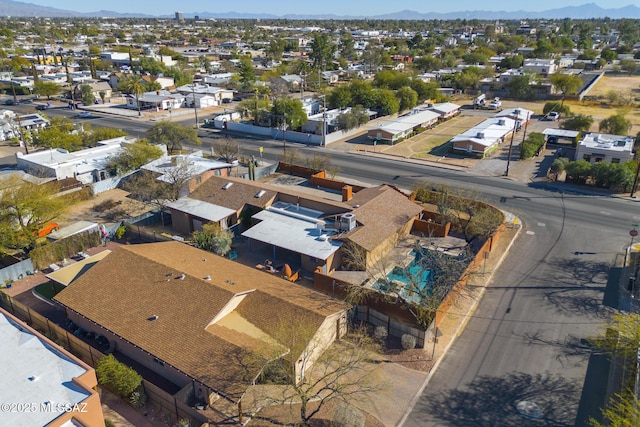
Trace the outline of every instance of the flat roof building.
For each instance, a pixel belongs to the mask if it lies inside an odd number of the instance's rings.
[[[0,308],[0,364],[3,369],[0,378],[0,387],[3,405],[16,405],[14,410],[0,410],[0,425],[15,427],[52,426],[85,426],[101,427],[105,426],[99,396],[95,389],[97,382],[95,370],[9,313]]]

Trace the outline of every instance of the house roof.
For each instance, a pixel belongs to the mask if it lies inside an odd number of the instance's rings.
[[[453,103],[447,102],[443,103],[440,103],[432,105],[432,106],[428,108],[433,111],[437,112],[441,114],[447,114],[458,110],[462,107],[461,106]]]
[[[513,131],[515,126],[515,120],[507,117],[503,117],[499,118],[491,118],[484,121],[451,139],[452,142],[470,141],[484,146],[489,147],[495,144],[501,139]]]
[[[417,110],[409,115],[402,116],[379,127],[376,128],[394,135],[399,133],[408,131],[423,124],[437,119],[441,115],[433,111],[426,110],[422,111]]]
[[[168,204],[167,207],[171,209],[189,214],[203,219],[208,221],[217,222],[234,214],[236,210],[231,209],[203,201],[193,199],[186,196]]]
[[[579,142],[579,146],[593,149],[605,150],[615,152],[632,152],[634,143],[634,138],[627,136],[608,134],[590,133],[583,136],[583,139]]]
[[[94,266],[111,252],[110,250],[105,250],[97,254],[56,271],[46,275],[47,278],[61,284],[66,286],[79,277]]]
[[[251,217],[261,221],[243,233],[243,236],[299,253],[315,258],[325,260],[338,250],[343,243],[329,239],[330,232],[324,229],[324,221],[319,218],[322,212],[315,214],[310,210],[297,205],[281,202],[277,202]]]
[[[61,415],[58,411],[41,411],[40,404],[47,402],[72,406],[80,403],[90,396],[90,392],[73,383],[73,379],[86,373],[87,369],[83,364],[57,349],[0,309],[0,363],[4,370],[0,378],[0,387],[2,391],[3,402],[28,403],[33,402],[38,404],[37,410],[0,411],[0,425],[22,427],[28,427],[38,425],[48,425]]]
[[[199,200],[238,211],[243,208],[246,204],[263,208],[269,205],[277,195],[277,191],[266,186],[257,185],[246,182],[246,180],[237,180],[227,177],[223,178],[213,176],[199,186],[190,196],[193,199]],[[262,188],[266,191],[260,197],[256,197]]]
[[[234,167],[233,165],[223,162],[204,158],[197,155],[178,155],[174,156],[165,156],[148,163],[140,168],[142,169],[157,173],[161,175],[159,179],[163,181],[172,182],[174,178],[170,175],[178,169],[185,166],[183,162],[188,162],[183,172],[190,177],[194,177],[210,170],[222,169]]]
[[[354,206],[360,205],[352,211],[359,226],[349,232],[347,238],[367,250],[372,251],[394,234],[422,211],[422,207],[409,200],[407,196],[391,186],[383,185],[376,187],[366,188],[356,193],[350,201]]]
[[[501,111],[494,115],[494,117],[507,117],[523,122],[529,120],[533,117],[534,113],[533,111],[518,107],[515,108],[505,109]]]
[[[232,325],[212,321],[225,317],[227,311],[233,311],[266,335],[273,336],[282,323],[301,318],[311,327],[319,327],[326,317],[344,311],[346,305],[320,293],[179,242],[172,241],[158,243],[124,246],[118,248],[55,297],[59,303],[87,318],[221,394],[237,401],[257,372],[247,372],[234,357],[240,354],[251,354],[259,345],[259,336],[233,329]]]

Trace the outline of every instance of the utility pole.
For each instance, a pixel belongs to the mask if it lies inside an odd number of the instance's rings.
[[[197,108],[195,94],[195,83],[192,83],[193,104],[194,108],[195,118],[195,128],[198,129],[198,121]]]
[[[27,142],[24,136],[23,128],[21,124],[21,119],[19,114],[16,114],[17,119],[19,128],[20,135],[24,145],[25,150],[25,154],[27,154],[28,156],[29,152]]]
[[[640,175],[640,158],[638,158],[638,155],[640,150],[636,150],[635,153],[635,159],[637,163],[636,171],[630,195],[631,198],[635,198],[635,193],[637,189],[639,177]],[[640,136],[637,136],[634,142],[634,147],[638,146],[639,143],[640,145]]]
[[[509,174],[509,170],[512,153],[512,150],[514,138],[516,131],[517,120],[514,120],[514,125],[511,138],[509,147],[507,163],[506,170],[504,176],[508,176]]]
[[[323,104],[322,125],[322,138],[321,143],[323,147],[326,145],[326,94],[321,95],[321,96],[323,100]]]

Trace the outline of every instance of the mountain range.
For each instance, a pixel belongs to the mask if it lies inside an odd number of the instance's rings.
[[[257,13],[222,12],[199,12],[185,13],[184,18],[192,18],[196,16],[202,19],[212,18],[227,19],[290,19],[294,20],[311,19],[325,20],[356,19],[399,20],[441,20],[464,19],[496,20],[515,19],[560,19],[567,18],[578,19],[601,18],[608,17],[612,19],[630,18],[635,19],[640,18],[640,7],[631,4],[625,7],[605,9],[593,3],[589,3],[578,6],[571,6],[541,11],[491,11],[483,10],[440,13],[431,12],[423,13],[410,10],[405,10],[389,14],[370,16],[347,16],[331,14],[312,15],[288,14],[279,16],[271,14]],[[25,17],[99,17],[130,18],[134,17],[147,18],[173,18],[173,15],[156,16],[142,13],[125,13],[103,10],[94,12],[84,13],[11,0],[0,0],[0,16]]]

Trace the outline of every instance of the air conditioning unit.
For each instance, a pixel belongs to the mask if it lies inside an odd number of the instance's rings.
[[[346,213],[341,216],[340,221],[340,229],[346,231],[353,230],[356,226],[356,219],[355,214],[350,213]]]
[[[480,139],[484,139],[485,138],[485,134],[482,132],[478,132],[476,136],[476,138]]]

